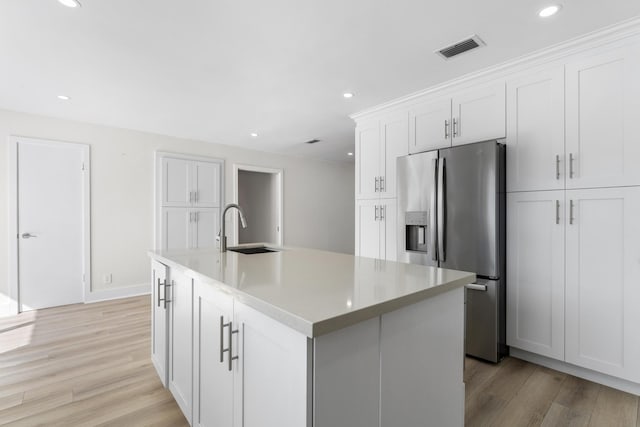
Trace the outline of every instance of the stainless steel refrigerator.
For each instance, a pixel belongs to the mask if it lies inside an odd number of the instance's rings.
[[[477,282],[466,287],[466,337],[465,350],[468,355],[494,362],[499,361],[507,352],[505,332],[505,298],[506,294],[505,241],[505,145],[493,140],[400,157],[397,161],[398,181],[398,261],[473,272],[477,274]]]

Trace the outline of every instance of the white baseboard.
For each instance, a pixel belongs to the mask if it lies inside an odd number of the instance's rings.
[[[581,367],[522,350],[516,348],[510,347],[510,356],[543,366],[597,383],[629,393],[640,396],[640,384],[625,380],[620,378],[614,377]]]
[[[16,315],[18,310],[16,301],[7,296],[0,294],[0,317],[5,317],[9,316]]]
[[[90,292],[89,294],[85,295],[85,303],[92,303],[102,301],[131,297],[141,295],[150,294],[150,285],[147,283],[132,286],[98,290]]]

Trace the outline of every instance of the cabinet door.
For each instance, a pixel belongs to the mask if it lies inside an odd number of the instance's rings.
[[[564,191],[554,191],[514,193],[507,194],[507,252],[509,257],[507,267],[507,344],[511,346],[560,360],[564,360],[564,292],[565,288],[564,275]]]
[[[356,198],[375,198],[379,197],[378,189],[380,173],[380,137],[379,122],[376,120],[363,123],[359,123],[356,129],[356,164],[355,168],[356,184]]]
[[[567,248],[566,255],[567,280],[566,291],[566,362],[636,382],[640,381],[640,336],[637,329],[640,324],[640,243],[640,224],[640,187],[568,190],[566,194],[568,206],[566,213],[568,220],[566,235]]]
[[[161,381],[163,386],[167,387],[168,359],[168,342],[169,320],[168,311],[163,300],[166,298],[166,284],[169,274],[169,270],[167,266],[152,259],[151,264],[152,275],[151,280],[152,297],[151,302],[152,342],[151,359]]]
[[[567,148],[568,163],[567,188],[580,188],[636,185],[640,184],[640,145],[638,141],[640,129],[640,48],[637,43],[613,49],[609,48],[604,53],[572,62],[567,65]]]
[[[190,423],[192,418],[192,340],[193,288],[192,279],[180,272],[173,269],[171,273],[171,299],[170,306],[169,359],[169,388],[183,413]]]
[[[396,199],[387,199],[385,200],[381,200],[379,211],[380,219],[380,234],[381,238],[380,247],[380,259],[395,261],[397,257],[397,206]]]
[[[409,153],[415,153],[449,147],[451,146],[452,125],[451,120],[451,98],[432,100],[422,103],[410,109],[409,116]]]
[[[218,163],[195,161],[192,164],[192,186],[194,206],[203,207],[220,207],[220,191],[221,165]]]
[[[180,206],[185,207],[191,204],[190,192],[191,180],[191,172],[190,161],[181,159],[169,158],[164,158],[162,162],[163,185],[162,198],[162,206]]]
[[[220,226],[220,208],[205,208],[193,210],[192,233],[192,248],[211,248],[216,246],[216,239]]]
[[[311,344],[305,335],[301,334],[241,303],[235,302],[234,313],[241,334],[239,354],[241,362],[236,364],[234,412],[236,416],[234,426],[259,427],[267,426],[290,427],[311,426],[311,414],[312,384],[310,380],[312,372]]]
[[[357,256],[373,258],[380,258],[381,254],[380,250],[381,246],[380,227],[380,204],[378,199],[372,200],[360,200],[356,201],[356,233],[355,252]]]
[[[187,208],[170,208],[162,208],[162,249],[187,249],[191,247],[192,235],[192,225],[193,215],[191,210]]]
[[[194,362],[193,369],[194,387],[193,410],[193,426],[233,426],[233,378],[234,374],[228,364],[229,352],[224,350],[229,348],[228,324],[232,319],[233,302],[231,296],[218,290],[213,285],[194,282]]]
[[[408,114],[406,111],[383,118],[380,122],[381,141],[380,164],[380,174],[381,178],[380,187],[380,197],[385,198],[396,198],[396,161],[399,156],[403,156],[408,154]]]
[[[564,67],[558,67],[524,74],[507,82],[507,181],[507,190],[511,192],[520,191],[564,189],[565,180],[564,119]]]
[[[490,86],[470,89],[453,96],[452,107],[453,133],[452,146],[493,139],[504,138],[506,133],[506,116],[505,85],[503,81]]]

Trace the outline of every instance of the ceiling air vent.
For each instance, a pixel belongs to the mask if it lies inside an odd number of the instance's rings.
[[[320,141],[319,139],[313,139],[305,142],[308,144],[312,144],[316,143]]]
[[[435,51],[440,55],[446,59],[449,59],[455,56],[476,48],[486,45],[477,35],[473,35],[473,36],[449,46],[443,48]]]

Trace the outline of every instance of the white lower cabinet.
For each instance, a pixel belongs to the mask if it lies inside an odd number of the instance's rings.
[[[640,216],[640,186],[596,189],[515,193],[508,194],[508,279],[507,335],[510,346],[560,360],[595,371],[634,382],[640,382],[640,335],[636,332],[640,321]]]
[[[396,260],[397,256],[396,237],[397,216],[396,207],[396,199],[369,199],[369,200],[356,200],[356,236],[355,249],[356,255],[366,257],[387,260]]]
[[[508,345],[563,361],[565,344],[564,311],[565,285],[564,256],[565,250],[564,191],[552,191],[512,193],[507,194],[507,252],[508,256],[507,269],[507,341]]]
[[[635,382],[640,382],[640,335],[638,331],[640,318],[640,186],[601,189],[571,190],[566,192],[567,205],[566,258],[566,361],[570,363]]]
[[[163,385],[167,387],[168,363],[168,335],[169,329],[168,302],[166,301],[167,289],[166,285],[169,279],[169,270],[167,266],[157,261],[152,260],[151,295],[152,295],[151,302],[152,341],[151,358],[153,364]]]
[[[169,364],[168,387],[182,411],[191,424],[192,404],[192,352],[193,344],[192,325],[193,303],[193,281],[190,277],[175,269],[171,269],[170,273],[171,281],[170,292],[166,293],[171,295],[169,306]]]

